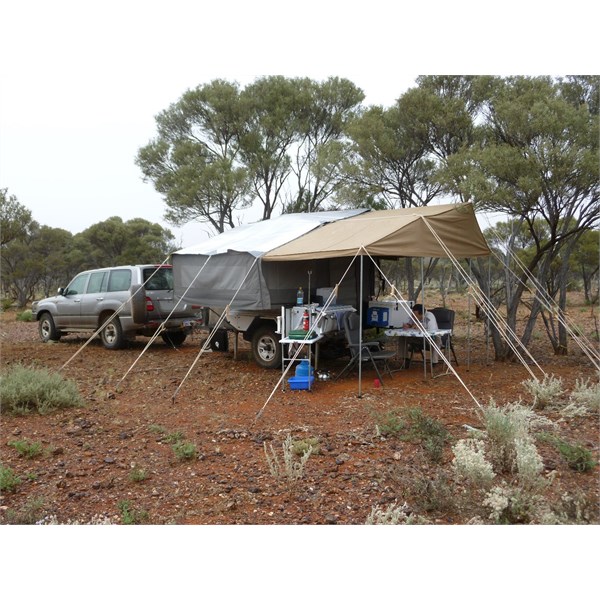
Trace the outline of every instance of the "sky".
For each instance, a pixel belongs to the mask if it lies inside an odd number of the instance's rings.
[[[218,2],[113,0],[97,3],[64,0],[3,3],[0,8],[0,188],[7,188],[40,224],[67,229],[75,234],[114,215],[127,220],[138,216],[167,227],[174,233],[177,246],[192,245],[204,237],[209,226],[196,224],[177,229],[164,221],[165,203],[134,163],[137,151],[156,135],[155,117],[189,89],[220,78],[246,85],[266,75],[306,76],[320,81],[335,75],[350,79],[366,93],[366,104],[390,105],[415,82],[417,75],[445,73],[547,74],[545,63],[527,64],[544,46],[551,74],[568,72],[572,66],[565,46],[556,43],[556,28],[568,31],[571,19],[584,27],[572,1],[573,10],[554,24],[550,13],[528,15],[537,20],[538,30],[528,27],[526,9],[515,1],[521,20],[516,20],[510,1],[503,4],[504,13],[493,16],[493,23],[479,14],[479,2],[432,2],[421,8],[379,0],[369,2],[321,0],[292,3],[263,0]],[[245,221],[258,219],[259,211],[242,216]],[[579,52],[586,39],[585,31],[577,39]],[[511,58],[509,47],[519,46],[518,56]]]

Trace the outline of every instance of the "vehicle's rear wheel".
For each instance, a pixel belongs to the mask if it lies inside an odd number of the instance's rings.
[[[274,329],[269,326],[262,326],[256,330],[252,338],[252,349],[254,360],[261,366],[267,368],[277,368],[281,366],[282,356],[282,349],[279,340],[279,335],[275,333]]]
[[[53,319],[51,315],[45,312],[40,318],[38,328],[39,326],[39,334],[42,342],[54,341],[58,341],[61,337],[61,333],[56,327]]]
[[[101,339],[105,348],[112,350],[116,350],[122,348],[125,342],[125,338],[119,318],[115,315],[111,315],[104,320],[102,324]]]
[[[181,346],[185,341],[187,337],[186,333],[182,331],[173,331],[171,332],[166,332],[161,334],[162,339],[167,345],[175,347]]]

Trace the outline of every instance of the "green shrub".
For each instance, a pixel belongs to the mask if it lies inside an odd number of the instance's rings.
[[[12,491],[22,482],[14,473],[10,468],[0,464],[0,492],[8,491]]]
[[[183,433],[179,432],[174,432],[170,433],[166,433],[164,436],[162,441],[164,441],[170,444],[174,445],[180,442],[184,439],[184,437]]]
[[[317,438],[305,438],[307,439],[297,440],[293,442],[292,449],[295,455],[301,456],[307,452],[310,447],[312,450],[312,454],[320,454],[320,446],[319,442]]]
[[[12,307],[13,301],[12,299],[5,297],[0,301],[0,307],[3,312],[7,311]]]
[[[156,424],[150,424],[148,428],[150,432],[156,435],[159,435],[163,437],[168,433],[166,428],[160,425]]]
[[[75,382],[65,379],[58,373],[53,373],[46,369],[28,368],[18,364],[0,377],[0,411],[16,414],[26,414],[32,412],[43,414],[62,408],[81,406],[83,403]]]
[[[40,521],[43,507],[45,502],[44,498],[39,497],[35,497],[28,500],[20,510],[10,509],[6,510],[6,522],[15,525],[33,525]]]
[[[406,412],[410,422],[410,431],[413,436],[419,439],[428,457],[434,462],[438,462],[442,459],[445,443],[450,437],[448,431],[441,422],[424,414],[420,408],[411,408]]]
[[[133,467],[129,475],[129,479],[133,482],[139,482],[144,481],[147,477],[147,471],[144,469],[136,467]]]
[[[28,458],[34,458],[42,453],[42,445],[38,442],[31,442],[27,440],[16,440],[8,443],[8,445],[16,449],[20,456]]]
[[[126,525],[140,524],[148,521],[149,517],[148,512],[145,510],[136,509],[132,507],[129,501],[125,500],[118,503],[118,508],[121,514],[122,523]]]
[[[17,321],[24,322],[32,322],[33,320],[32,311],[29,309],[16,314],[16,319]]]
[[[592,453],[581,445],[572,445],[558,438],[555,443],[556,447],[570,468],[578,472],[586,472],[591,470],[596,466],[596,462],[593,460]]]
[[[390,411],[384,414],[376,416],[376,425],[377,434],[385,437],[386,436],[399,437],[406,427],[405,421],[394,411]]]
[[[197,451],[195,444],[188,442],[182,441],[178,441],[172,445],[174,453],[179,460],[190,460],[196,457]]]

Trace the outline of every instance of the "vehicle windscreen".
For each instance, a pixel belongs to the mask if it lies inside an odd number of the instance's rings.
[[[172,269],[162,267],[157,270],[154,268],[145,268],[143,274],[146,290],[172,290],[174,286]]]

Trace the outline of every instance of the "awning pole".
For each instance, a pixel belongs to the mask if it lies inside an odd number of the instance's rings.
[[[470,369],[471,357],[471,293],[468,293],[467,296],[468,303],[467,314],[467,371],[471,370]],[[471,258],[468,259],[469,273],[469,281],[471,281],[472,275],[472,265]]]
[[[362,329],[363,319],[363,273],[364,257],[361,253],[360,257],[359,300],[359,367],[358,371],[359,373],[358,377],[359,381],[358,397],[362,398],[362,353],[363,333]]]
[[[426,329],[426,317],[425,294],[424,267],[424,258],[422,257],[420,258],[421,280],[421,291],[422,301],[421,303],[423,308],[422,313],[422,324],[424,329]],[[426,336],[423,336],[423,357],[424,379],[428,378],[427,377],[427,371],[426,348]]]

